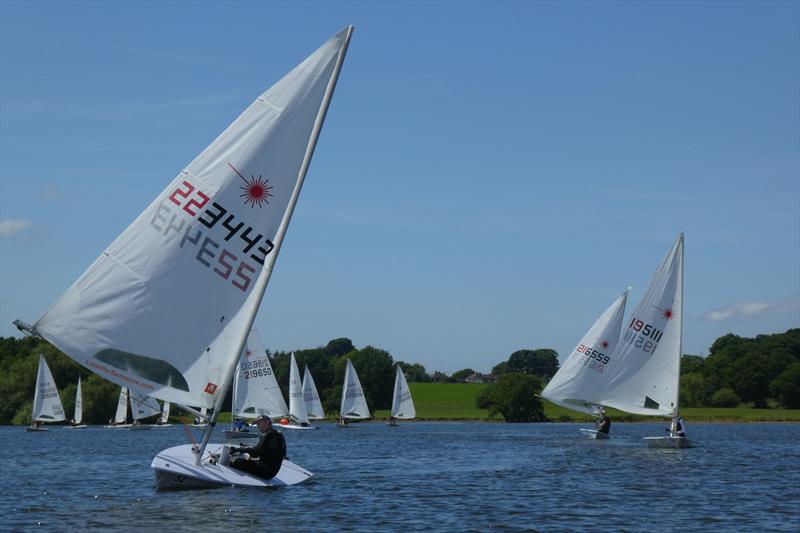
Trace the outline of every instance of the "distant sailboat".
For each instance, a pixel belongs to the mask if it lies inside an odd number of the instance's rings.
[[[303,382],[303,399],[305,403],[309,420],[319,420],[325,418],[324,410],[322,406],[318,392],[312,375],[307,365],[305,367]]]
[[[397,420],[410,420],[416,418],[416,411],[408,384],[403,372],[398,364],[396,367],[396,377],[394,387],[392,408],[388,425],[393,426],[397,426]]]
[[[169,416],[171,407],[171,403],[166,400],[163,404],[161,414],[156,424],[151,427],[155,428],[159,428],[157,429],[172,427],[172,425],[169,421]]]
[[[600,401],[605,395],[604,390],[613,385],[614,372],[606,371],[618,342],[623,321],[625,308],[629,290],[625,290],[603,313],[584,336],[542,392],[542,397],[560,406],[588,414],[598,415],[602,408]],[[608,433],[588,429],[583,431],[592,438],[608,438]]]
[[[354,367],[350,359],[346,360],[346,369],[342,394],[340,413],[340,419],[336,426],[343,427],[348,426],[348,420],[353,419],[366,419],[371,417],[368,407],[360,382]]]
[[[287,429],[295,429],[299,430],[318,429],[318,427],[309,425],[309,419],[303,395],[303,383],[300,376],[294,353],[290,356],[289,396],[289,418],[288,423],[281,422],[280,427]]]
[[[126,387],[121,387],[117,408],[114,418],[109,425],[104,426],[105,428],[112,429],[120,429],[129,428],[133,425],[127,422],[129,392]]]
[[[156,415],[160,415],[161,411],[161,407],[155,399],[147,396],[143,396],[135,392],[131,391],[130,401],[131,403],[131,410],[134,422],[130,429],[135,430],[150,430],[152,426],[141,421]]]
[[[25,429],[33,432],[48,431],[48,429],[40,426],[42,422],[56,422],[65,420],[64,411],[60,399],[58,391],[51,372],[42,354],[40,354],[38,370],[33,403],[31,425]]]
[[[74,416],[72,420],[70,425],[65,426],[65,428],[70,429],[83,429],[87,428],[87,424],[81,424],[82,420],[82,402],[81,379],[79,375],[76,393]]]
[[[206,428],[208,424],[207,423],[208,418],[207,411],[207,407],[200,407],[200,416],[195,418],[191,426],[195,428]]]
[[[254,328],[249,334],[245,350],[242,355],[234,377],[233,408],[232,416],[241,420],[248,419],[253,419],[261,415],[265,415],[271,418],[284,417],[288,415],[289,411],[273,371],[269,357],[257,332]],[[260,433],[256,428],[249,429],[243,425],[237,430],[233,419],[231,429],[223,432],[226,438],[235,439],[260,437]]]
[[[85,367],[120,385],[135,383],[137,391],[167,402],[210,408],[210,417],[199,446],[185,444],[162,450],[151,462],[158,488],[188,488],[216,486],[282,486],[303,482],[313,474],[285,459],[273,480],[258,478],[218,462],[219,443],[207,448],[282,245],[319,137],[353,30],[350,25],[340,31],[258,98],[172,181],[143,213],[125,230],[33,326],[16,321],[19,328],[46,339]]]

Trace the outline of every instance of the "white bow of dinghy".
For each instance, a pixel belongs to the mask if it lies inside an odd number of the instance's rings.
[[[278,487],[298,484],[310,478],[313,474],[288,460],[284,460],[280,470],[274,478],[265,480],[219,463],[218,458],[223,450],[223,444],[210,444],[206,447],[208,451],[198,465],[196,464],[195,445],[185,444],[165,449],[154,458],[151,464],[155,474],[157,489],[181,489],[204,488],[220,486],[261,487]]]

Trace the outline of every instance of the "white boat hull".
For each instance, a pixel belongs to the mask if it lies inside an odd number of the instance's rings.
[[[152,424],[151,427],[152,429],[156,429],[169,428],[173,426],[173,424],[169,423],[165,424]]]
[[[85,425],[69,425],[63,427],[66,429],[86,429],[88,426],[84,424]]]
[[[148,424],[133,424],[135,425],[131,425],[129,429],[134,431],[147,430],[151,429],[151,426]]]
[[[132,424],[117,424],[115,425],[105,425],[104,428],[109,429],[126,429],[132,427]]]
[[[162,451],[153,459],[151,466],[154,470],[157,489],[184,489],[209,488],[227,486],[252,487],[276,487],[294,485],[309,479],[313,474],[288,460],[284,460],[280,470],[274,478],[265,480],[222,464],[217,464],[216,460],[223,448],[222,444],[209,443],[204,457],[199,466],[195,464],[196,457],[193,445],[189,444],[172,447]]]
[[[320,428],[317,426],[305,426],[290,424],[278,424],[274,427],[281,429],[304,430],[313,430]]]
[[[26,426],[26,431],[33,432],[46,432],[50,430],[48,428],[38,427],[32,427],[28,426],[27,428]]]
[[[606,440],[610,438],[609,434],[600,432],[596,430],[587,429],[581,428],[580,430],[582,434],[586,436],[591,439],[602,440]]]
[[[678,449],[695,447],[694,444],[688,439],[684,437],[645,437],[644,439],[649,447],[658,448],[665,448]]]

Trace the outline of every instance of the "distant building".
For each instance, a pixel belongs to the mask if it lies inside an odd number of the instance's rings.
[[[437,371],[434,371],[430,376],[432,382],[444,382],[448,381],[449,377],[445,374],[441,372]]]
[[[463,380],[468,383],[495,383],[496,379],[494,375],[488,374],[474,373],[467,377]]]

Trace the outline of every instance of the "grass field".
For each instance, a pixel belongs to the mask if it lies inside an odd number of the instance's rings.
[[[488,385],[482,384],[452,383],[409,383],[417,412],[417,420],[470,420],[503,421],[500,415],[490,418],[487,410],[475,408],[475,397]],[[735,408],[685,408],[680,411],[687,419],[694,421],[735,422],[762,422],[771,421],[800,422],[800,410],[778,409],[756,409],[747,407]],[[576,422],[593,421],[593,417],[560,407],[544,400],[545,416],[552,421]],[[615,421],[652,421],[658,418],[634,415],[608,408],[608,415]],[[375,418],[382,419],[388,418],[390,411],[382,410],[374,413]]]
[[[452,383],[409,383],[417,413],[417,420],[504,421],[501,415],[490,417],[487,410],[475,408],[475,398],[488,385],[482,384]],[[800,422],[800,410],[778,409],[756,409],[747,407],[735,408],[684,408],[680,412],[690,421],[736,422]],[[585,422],[594,421],[593,417],[560,407],[544,400],[545,416],[551,421],[560,422]],[[616,422],[654,421],[659,418],[634,415],[608,408],[607,414]],[[379,410],[373,413],[373,417],[379,420],[388,419],[389,410]],[[230,424],[230,413],[220,413],[219,424]]]

